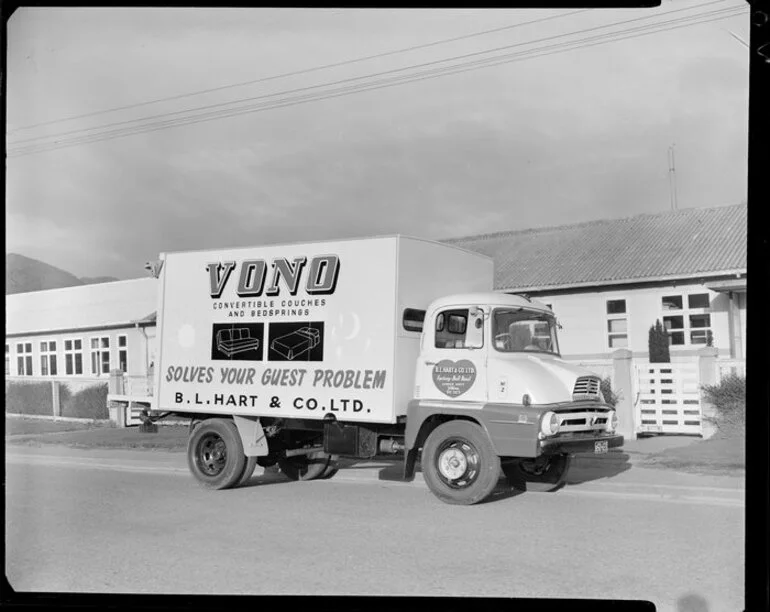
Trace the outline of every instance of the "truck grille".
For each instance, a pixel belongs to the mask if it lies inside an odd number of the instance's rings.
[[[573,401],[586,400],[595,400],[599,399],[600,385],[600,379],[595,376],[583,376],[578,378],[574,386],[572,395]]]

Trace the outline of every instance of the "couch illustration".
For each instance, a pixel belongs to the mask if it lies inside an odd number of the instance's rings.
[[[304,353],[308,352],[319,344],[320,340],[320,334],[319,330],[308,327],[304,327],[280,337],[274,339],[270,346],[271,349],[288,359],[293,360]]]
[[[260,346],[260,340],[250,336],[250,330],[247,328],[235,328],[219,330],[216,335],[217,345],[217,349],[222,353],[229,357],[235,354],[256,349]]]

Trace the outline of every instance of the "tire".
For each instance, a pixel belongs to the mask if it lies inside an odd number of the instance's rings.
[[[464,420],[452,420],[439,426],[431,432],[424,445],[421,459],[423,474],[426,482],[433,494],[445,503],[463,505],[471,505],[483,501],[494,490],[501,475],[501,463],[485,431],[476,423]]]
[[[232,420],[216,418],[205,421],[197,426],[193,431],[188,440],[187,458],[190,471],[203,488],[216,490],[231,488],[240,482],[246,463],[242,442],[236,426]]]
[[[565,484],[571,461],[571,454],[559,454],[547,458],[546,463],[536,462],[532,460],[519,458],[503,463],[502,469],[510,485],[516,489],[533,492],[550,492],[558,490]]]
[[[329,479],[333,477],[339,471],[338,462],[338,456],[330,456],[330,460],[324,471],[319,477],[319,479]]]
[[[236,485],[238,487],[244,486],[251,478],[253,474],[257,464],[257,457],[246,457],[244,465],[244,470]]]
[[[305,455],[301,455],[285,458],[280,458],[278,462],[281,472],[291,480],[298,481],[307,481],[322,478],[330,463],[331,456],[320,451]]]

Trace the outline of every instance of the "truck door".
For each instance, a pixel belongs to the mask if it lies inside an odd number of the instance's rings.
[[[431,321],[425,322],[432,327],[426,330],[419,362],[421,371],[420,378],[420,399],[483,403],[487,401],[485,329],[489,320],[485,321],[483,309],[476,307],[447,307],[439,310]]]

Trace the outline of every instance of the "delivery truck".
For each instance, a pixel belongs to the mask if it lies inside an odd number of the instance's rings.
[[[560,358],[555,314],[546,305],[526,297],[493,291],[494,267],[491,258],[453,246],[404,236],[386,237],[161,254],[159,263],[158,341],[154,396],[147,420],[173,415],[191,419],[187,455],[188,468],[203,487],[220,490],[244,484],[258,466],[277,466],[290,480],[309,480],[332,477],[342,458],[369,459],[386,454],[403,456],[403,479],[412,480],[418,465],[431,492],[443,502],[469,505],[485,500],[503,476],[517,489],[556,489],[564,482],[573,452],[603,453],[622,444],[615,411],[602,398],[599,377]]]

